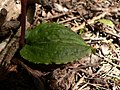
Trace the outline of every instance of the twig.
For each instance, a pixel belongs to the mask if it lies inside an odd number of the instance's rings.
[[[87,88],[88,83],[85,84],[81,87],[77,90],[83,90],[86,86]]]
[[[110,32],[112,31],[106,30],[104,30],[102,31],[108,34],[112,35],[118,38],[120,38],[120,37],[119,33],[118,35],[114,33]]]
[[[111,13],[117,12],[116,13],[120,11],[120,8],[113,7],[111,8],[112,7],[108,8],[97,8],[99,7],[95,8],[97,7],[91,9],[94,11],[109,11]]]
[[[72,90],[76,90],[78,88],[78,84],[79,86],[82,82],[83,84],[84,79],[84,76],[80,79],[79,80],[72,89]]]
[[[0,52],[0,63],[1,65],[5,63],[8,65],[10,64],[10,60],[11,60],[18,49],[19,47],[19,37],[18,39],[20,31],[20,30],[19,28],[17,33],[16,33],[12,39],[11,38],[8,44],[2,52]]]
[[[120,65],[118,65],[110,61],[108,58],[102,57],[96,54],[98,57],[107,62],[113,66],[117,68],[120,68]]]
[[[109,90],[107,89],[101,86],[104,86],[100,84],[96,84],[88,83],[88,85],[101,88],[103,90]]]
[[[91,20],[87,20],[87,24],[92,24],[97,20],[103,17],[110,12],[105,11],[107,12],[104,12],[98,16],[97,17],[93,17],[93,19]],[[86,23],[84,22],[79,26],[70,28],[75,32],[76,32],[80,29],[85,27]]]
[[[68,12],[64,12],[61,14],[59,14],[50,18],[46,18],[43,20],[49,20],[61,17],[62,16],[66,15],[73,12],[77,12],[76,8],[77,10],[79,7],[80,6],[76,6],[76,7],[72,9],[67,11]]]
[[[45,18],[44,20],[49,20],[57,18],[68,14],[74,11],[75,10],[70,10],[67,12],[65,12],[61,14],[59,14],[49,18]]]
[[[116,8],[112,7],[114,8],[105,9],[101,8],[97,9],[103,11],[103,13],[96,17],[92,17],[94,18],[90,20],[87,20],[87,24],[92,24],[97,20],[103,17],[107,14],[114,12],[116,12],[116,13],[120,11],[120,8]],[[75,32],[77,32],[79,29],[84,28],[86,23],[84,22],[79,26],[70,28]]]
[[[69,19],[63,21],[57,22],[60,24],[70,21],[81,17],[79,16],[75,17],[73,17]]]

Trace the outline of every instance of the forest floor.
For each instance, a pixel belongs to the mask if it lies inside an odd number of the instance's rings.
[[[0,27],[2,28],[0,32],[0,37],[3,37],[7,32],[7,37],[3,38],[0,44],[0,64],[1,62],[0,71],[0,90],[120,90],[120,0],[56,0],[50,1],[45,3],[41,5],[42,4],[31,5],[31,6],[28,12],[28,16],[27,28],[34,28],[38,24],[44,22],[56,22],[70,28],[84,39],[86,43],[96,49],[96,52],[87,57],[81,59],[81,60],[66,64],[58,65],[35,65],[26,61],[19,56],[19,37],[20,27],[18,30],[19,24],[19,20],[18,16],[20,15],[20,8],[16,11],[13,9],[5,9],[8,11],[8,16],[6,17],[8,21],[12,21],[12,25],[8,22],[3,26],[6,27],[3,30],[1,23],[3,24],[1,16],[0,17]],[[36,7],[35,16],[32,16],[34,10],[33,7]],[[17,29],[16,33],[10,31],[11,28],[16,30]],[[15,3],[17,7],[21,6],[19,2]],[[9,18],[11,18],[16,19],[15,22]],[[6,29],[6,28],[8,25],[10,30]],[[31,23],[32,20],[34,20],[30,26],[29,22]],[[1,4],[0,8],[4,8]],[[9,14],[11,12],[16,15]],[[0,15],[1,13],[4,15],[1,10]],[[5,29],[9,31],[4,31]]]

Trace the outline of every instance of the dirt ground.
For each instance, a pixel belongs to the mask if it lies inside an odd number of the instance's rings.
[[[27,17],[26,29],[29,28],[34,28],[38,24],[45,22],[56,22],[70,28],[84,39],[86,43],[93,47],[96,51],[95,53],[88,56],[78,61],[75,61],[71,63],[58,65],[53,64],[51,65],[45,65],[41,64],[37,65],[26,61],[19,55],[19,39],[21,27],[20,26],[20,21],[21,5],[19,0],[0,0],[1,3],[0,8],[0,28],[1,26],[0,33],[0,90],[58,90],[120,90],[120,0],[54,0],[44,1],[41,3],[28,2],[28,8],[26,17]],[[110,20],[106,23],[102,22],[99,20]]]

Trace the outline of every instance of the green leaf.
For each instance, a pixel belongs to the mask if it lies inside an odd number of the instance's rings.
[[[98,22],[105,24],[103,25],[107,25],[113,28],[114,26],[113,22],[110,20],[105,19],[101,19],[97,21],[100,21]]]
[[[72,31],[70,29],[58,24],[54,23],[44,23],[42,24],[41,24],[36,27],[27,35],[26,40],[26,45],[24,46],[20,52],[21,56],[25,59],[31,62],[39,64],[39,63],[44,64],[53,64],[51,63],[59,64],[71,62],[75,60],[78,60],[85,56],[91,52],[91,47],[87,45],[81,37]]]

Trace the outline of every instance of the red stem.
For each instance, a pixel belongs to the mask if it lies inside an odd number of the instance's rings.
[[[20,47],[23,47],[25,42],[25,41],[24,38],[25,40],[25,36],[26,22],[26,10],[27,4],[27,0],[21,0],[21,31],[20,42],[19,40]]]

